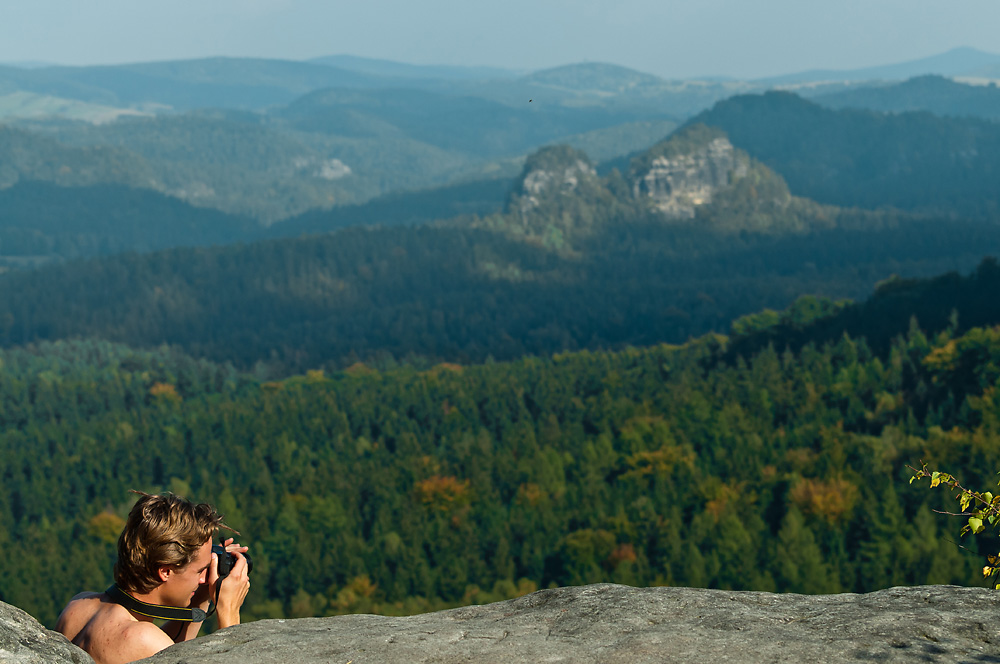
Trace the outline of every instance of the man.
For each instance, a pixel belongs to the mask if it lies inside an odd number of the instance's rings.
[[[114,568],[115,584],[103,593],[87,592],[75,596],[61,613],[56,628],[72,642],[89,653],[98,664],[123,664],[150,656],[175,643],[196,638],[212,599],[216,600],[219,628],[240,624],[240,610],[249,589],[247,558],[242,555],[249,548],[234,543],[231,538],[224,542],[224,548],[238,559],[227,576],[220,584],[217,554],[212,552],[212,538],[222,524],[222,519],[209,504],[196,504],[171,494],[161,495],[140,494],[140,498],[131,511],[118,542],[118,559]],[[173,618],[160,627],[153,622],[155,618]]]

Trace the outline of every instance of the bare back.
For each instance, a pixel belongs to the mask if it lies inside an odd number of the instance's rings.
[[[98,664],[123,664],[147,657],[174,643],[161,629],[151,622],[137,620],[127,609],[115,603],[105,593],[87,592],[74,597],[60,615],[56,629],[67,637],[71,642],[89,653]]]

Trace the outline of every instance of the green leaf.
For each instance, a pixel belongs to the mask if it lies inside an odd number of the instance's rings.
[[[974,517],[970,517],[968,524],[973,533],[977,534],[981,532],[985,529],[981,518]]]

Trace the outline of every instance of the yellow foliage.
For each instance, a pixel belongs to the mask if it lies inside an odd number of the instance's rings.
[[[414,490],[417,499],[426,506],[441,510],[446,510],[450,507],[466,501],[468,497],[470,482],[466,480],[459,481],[455,476],[440,476],[436,475],[416,483]]]
[[[634,547],[630,542],[618,545],[607,559],[606,562],[611,569],[616,569],[622,562],[636,562],[637,556]]]
[[[746,501],[747,497],[743,493],[745,483],[730,483],[719,487],[714,498],[710,500],[706,503],[706,511],[712,515],[715,522],[718,522],[725,511],[730,502],[739,499]]]
[[[680,446],[669,445],[657,450],[642,451],[628,457],[626,461],[629,469],[623,476],[628,477],[647,477],[654,476],[665,477],[670,475],[676,466],[680,465],[691,468],[695,459],[693,453],[686,452]]]
[[[857,499],[857,487],[840,477],[827,481],[816,479],[804,479],[794,486],[790,492],[790,497],[793,503],[804,513],[825,519],[829,523],[834,523],[852,510]]]
[[[182,400],[174,385],[162,382],[156,382],[149,388],[149,394],[154,397],[162,397],[170,401],[179,402]]]
[[[959,354],[957,340],[952,339],[943,346],[933,349],[922,361],[929,369],[941,371],[952,370],[955,368],[957,359]]]
[[[100,512],[94,516],[88,521],[87,528],[89,535],[105,543],[115,543],[124,527],[125,523],[124,519],[115,514],[108,512]]]
[[[356,362],[343,371],[350,376],[357,377],[369,375],[377,373],[375,370],[360,362]]]
[[[537,484],[533,483],[522,483],[518,488],[516,501],[520,504],[526,504],[536,508],[540,503],[548,498],[548,493]]]

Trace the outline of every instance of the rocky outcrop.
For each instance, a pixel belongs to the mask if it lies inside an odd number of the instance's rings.
[[[694,219],[696,208],[711,202],[714,194],[747,174],[750,163],[749,157],[736,149],[722,132],[698,125],[683,130],[650,150],[633,161],[629,179],[633,195],[636,199],[647,202],[667,218]]]
[[[409,617],[347,616],[317,619],[254,622],[169,648],[146,662],[150,664],[221,663],[261,664],[275,662],[361,664],[443,663],[576,662],[583,663],[730,662],[977,662],[1000,661],[1000,593],[984,589],[937,586],[892,589],[861,595],[812,596],[674,588],[637,589],[614,584],[544,590],[515,600]]]
[[[985,589],[942,586],[895,588],[872,593],[816,596],[678,588],[637,588],[603,584],[543,590],[514,600],[408,617],[359,615],[293,620],[266,620],[238,626],[168,648],[145,662],[149,664],[228,663],[366,664],[441,663],[577,662],[581,663],[732,662],[1000,662],[1000,592]],[[0,603],[0,662],[90,662],[84,653],[17,610]]]
[[[93,664],[93,660],[81,649],[73,645],[61,634],[46,629],[27,613],[15,607],[0,602],[0,662],[6,663],[29,664]]]
[[[523,216],[537,209],[548,199],[560,196],[574,196],[584,188],[599,187],[596,171],[585,154],[567,146],[560,145],[544,148],[529,157],[508,204],[508,210],[517,211]]]

